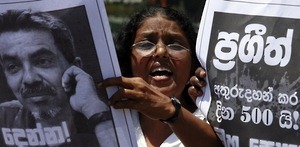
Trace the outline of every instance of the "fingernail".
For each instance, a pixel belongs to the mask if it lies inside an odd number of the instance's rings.
[[[102,87],[103,83],[101,82],[97,84],[97,88],[102,89],[100,88],[104,88]]]

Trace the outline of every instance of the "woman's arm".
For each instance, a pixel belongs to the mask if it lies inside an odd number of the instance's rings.
[[[208,147],[219,147],[223,146],[221,142],[218,138],[211,126],[206,122],[205,121],[200,119],[195,116],[190,112],[184,108],[181,108],[179,115],[177,119],[174,123],[168,123],[168,124],[173,131],[185,146],[190,147],[197,147],[201,146]]]
[[[110,98],[110,103],[114,108],[121,109],[127,108],[136,110],[148,117],[155,120],[165,120],[169,118],[174,115],[176,110],[170,98],[150,86],[144,81],[140,78],[135,77],[133,78],[118,77],[116,78],[110,78],[103,81],[98,87],[105,88],[111,86],[118,86],[122,87]],[[178,117],[175,122],[169,125],[170,127],[182,142],[186,146],[198,147],[201,146],[222,146],[222,145],[214,131],[209,124],[193,115],[192,113],[185,109],[186,108],[181,107]]]

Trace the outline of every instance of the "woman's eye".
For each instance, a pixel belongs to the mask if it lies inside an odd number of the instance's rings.
[[[155,45],[156,44],[146,41],[144,42],[137,43],[136,46],[135,44],[136,49],[141,50],[151,50]]]
[[[146,49],[147,50],[153,48],[154,45],[151,43],[145,43],[141,45],[140,48]]]

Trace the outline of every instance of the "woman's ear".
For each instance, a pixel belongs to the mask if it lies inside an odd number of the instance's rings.
[[[82,68],[82,61],[80,57],[75,57],[74,62],[73,60],[73,65],[78,66],[76,67]]]

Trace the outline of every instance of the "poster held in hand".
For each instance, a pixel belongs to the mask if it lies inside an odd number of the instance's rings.
[[[243,147],[250,146],[299,146],[300,144],[299,93],[300,88],[299,69],[300,41],[300,13],[294,13],[299,11],[300,7],[300,1],[291,1],[271,0],[267,1],[255,0],[208,0],[206,3],[199,29],[197,44],[197,55],[207,71],[209,86],[206,90],[205,97],[197,100],[198,106],[208,115],[206,116],[225,146]]]
[[[103,0],[44,0],[40,1],[34,0],[1,0],[0,5],[0,73],[0,146],[121,146],[136,146],[136,140],[132,137],[131,118],[128,110],[118,110],[111,108],[107,105],[108,99],[118,88],[112,86],[106,90],[98,90],[95,86],[104,79],[121,75],[105,8]]]

